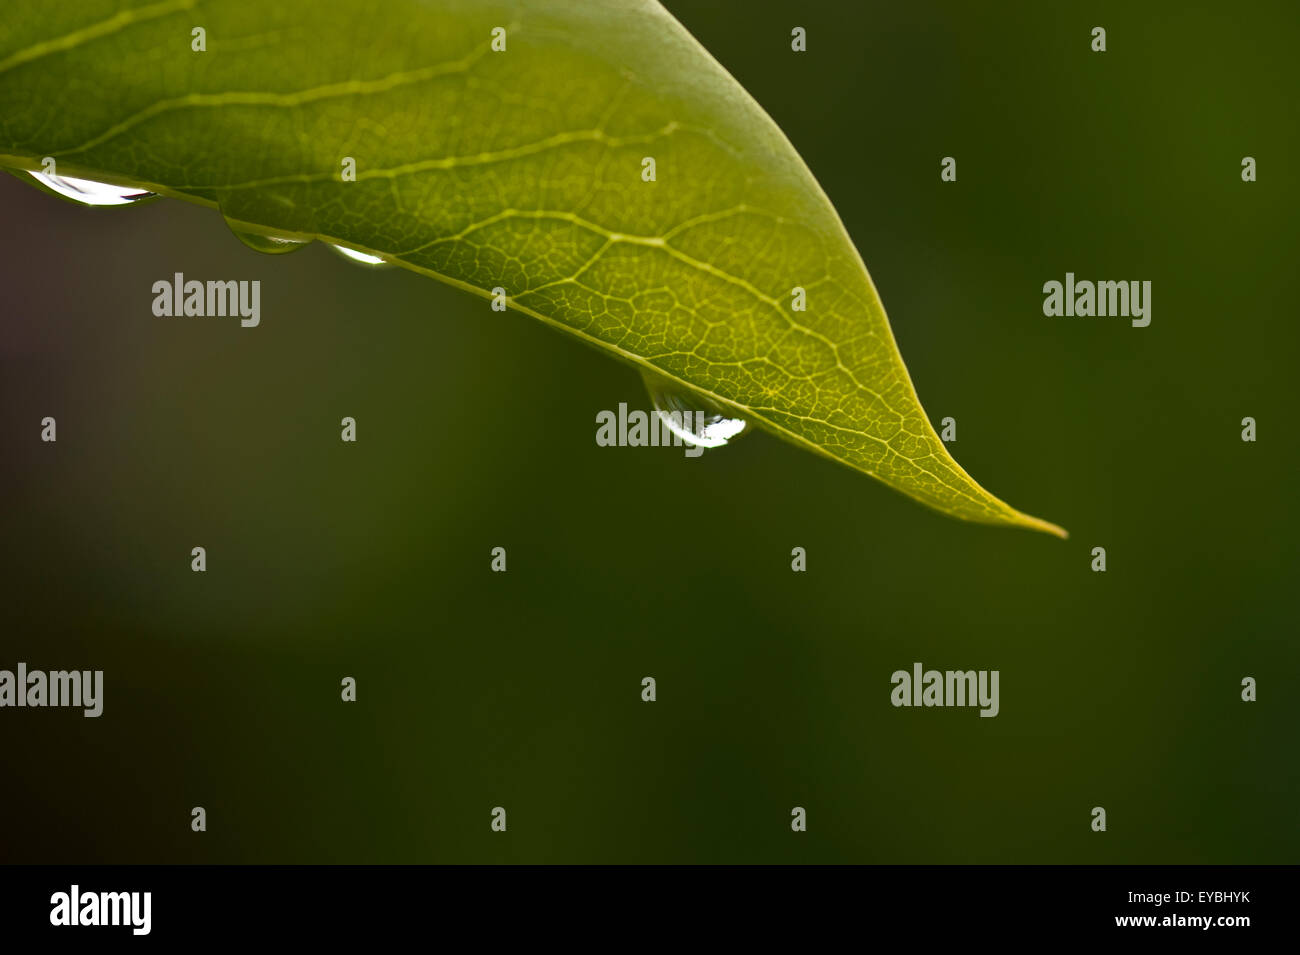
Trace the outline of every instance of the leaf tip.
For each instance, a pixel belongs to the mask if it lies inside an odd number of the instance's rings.
[[[1040,531],[1057,537],[1063,540],[1069,539],[1069,532],[1059,525],[1028,515],[1020,514],[1021,524],[1027,528]]]

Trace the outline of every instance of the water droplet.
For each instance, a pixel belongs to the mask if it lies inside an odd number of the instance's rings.
[[[157,198],[157,194],[134,187],[125,187],[73,177],[47,174],[43,172],[29,171],[29,175],[54,192],[85,205],[94,206],[116,206],[136,204],[146,200]]]
[[[708,448],[720,447],[750,431],[746,420],[726,411],[719,405],[699,394],[651,372],[643,371],[642,376],[650,395],[656,413],[666,428],[690,445]]]
[[[355,263],[376,267],[389,267],[393,264],[380,257],[359,251],[344,246],[331,244],[330,247],[346,259]]]
[[[246,245],[256,251],[268,254],[282,254],[294,251],[308,245],[308,241],[255,233],[245,231],[232,226],[232,230],[237,238]]]

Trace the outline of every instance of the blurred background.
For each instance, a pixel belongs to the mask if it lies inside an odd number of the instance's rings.
[[[1293,4],[1180,4],[1177,14],[1128,4],[747,2],[666,4],[782,125],[836,205],[871,270],[927,413],[957,419],[956,459],[995,495],[1071,530],[1070,540],[957,523],[865,477],[761,433],[692,460],[679,450],[597,447],[597,411],[649,407],[636,371],[528,318],[409,272],[355,268],[321,245],[273,258],[246,249],[212,210],[164,200],[126,209],[81,209],[1,175],[0,472],[0,668],[104,670],[104,716],[87,720],[74,710],[1,710],[0,860],[11,862],[1294,862],[1300,849],[1296,617],[1296,405],[1297,17]],[[151,284],[172,275],[262,280],[262,324],[155,318]],[[1070,271],[1080,278],[1152,281],[1152,323],[1043,317],[1041,285]],[[891,707],[891,672],[925,667],[1001,671],[1001,713]],[[342,416],[358,420],[357,444],[339,441]],[[508,573],[489,571],[492,547],[508,549]],[[806,27],[808,52],[790,53],[791,27]],[[807,808],[808,832],[790,832],[791,807]],[[956,157],[958,182],[940,182],[941,157]],[[208,572],[190,572],[190,549],[207,548]],[[39,441],[44,416],[58,419],[58,443]],[[1258,679],[1258,703],[1240,701],[1242,677]],[[508,833],[489,830],[492,807],[507,808]],[[1090,572],[1092,547],[1107,548],[1108,572]],[[1241,157],[1257,158],[1258,182],[1241,182]],[[207,809],[208,832],[190,831],[192,806]],[[792,547],[807,549],[808,572],[790,572]],[[1107,53],[1090,51],[1092,27],[1107,28]],[[1258,442],[1241,442],[1242,417],[1257,418]],[[1106,807],[1108,831],[1090,831],[1092,807]],[[357,679],[357,702],[340,702],[343,677]],[[659,683],[654,704],[641,702],[643,676]]]

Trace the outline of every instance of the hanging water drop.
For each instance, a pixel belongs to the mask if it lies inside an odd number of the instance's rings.
[[[642,376],[653,404],[655,412],[664,426],[686,444],[706,448],[720,447],[750,431],[746,420],[726,411],[719,405],[696,392],[689,390],[654,373],[643,370]]]
[[[243,244],[256,251],[266,254],[285,254],[302,248],[309,244],[312,240],[292,238],[275,235],[269,232],[253,231],[261,226],[252,226],[248,223],[230,218],[223,213],[223,219],[234,234]]]
[[[390,267],[392,264],[381,257],[362,252],[340,245],[331,244],[330,247],[346,259],[355,263],[375,267]]]
[[[29,171],[30,175],[47,188],[65,197],[84,205],[93,206],[117,206],[138,204],[143,201],[157,198],[157,194],[135,187],[123,187],[86,179],[34,171]]]
[[[232,226],[232,230],[237,238],[247,246],[259,252],[267,254],[282,254],[294,251],[308,245],[308,241],[248,232]]]

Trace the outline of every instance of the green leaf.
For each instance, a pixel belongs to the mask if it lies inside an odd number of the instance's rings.
[[[53,156],[59,174],[129,185],[217,207],[245,230],[346,245],[483,295],[502,286],[512,306],[692,390],[788,440],[857,469],[949,515],[1064,534],[1060,528],[1020,513],[985,491],[951,458],[919,404],[871,279],[833,207],[788,140],[750,96],[663,8],[651,0],[385,0],[384,4],[283,0],[162,0],[155,2],[8,0],[0,30],[0,165],[31,170]],[[806,289],[807,311],[792,310],[794,287]],[[343,158],[355,159],[356,181],[342,181]],[[495,27],[505,28],[505,51],[491,48]],[[642,180],[645,157],[655,159],[655,181]],[[192,50],[193,29],[203,29],[206,51]]]

